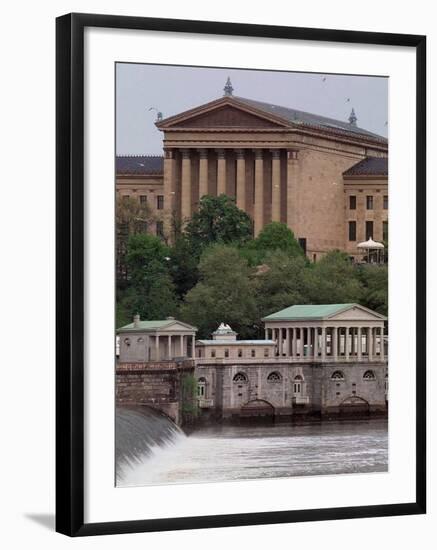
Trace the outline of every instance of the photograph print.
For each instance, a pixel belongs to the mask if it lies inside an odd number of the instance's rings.
[[[116,118],[115,199],[116,266],[115,359],[115,482],[117,487],[232,481],[303,476],[388,472],[388,272],[389,262],[388,211],[388,77],[145,64],[116,62],[115,114]]]

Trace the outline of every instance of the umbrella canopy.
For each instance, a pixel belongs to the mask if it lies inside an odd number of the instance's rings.
[[[363,249],[371,250],[374,249],[384,249],[384,245],[382,243],[374,241],[371,236],[367,241],[359,243],[356,248]]]

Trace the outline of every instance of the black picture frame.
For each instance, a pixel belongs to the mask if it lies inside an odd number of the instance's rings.
[[[57,341],[56,364],[56,531],[71,536],[78,536],[235,526],[401,515],[422,514],[426,511],[426,380],[425,372],[426,348],[426,216],[425,202],[426,102],[426,40],[425,36],[230,23],[88,14],[68,14],[56,19],[56,120],[57,146],[56,150],[57,210],[56,267],[57,271],[56,306],[56,337]],[[398,46],[415,48],[417,64],[416,85],[416,155],[417,163],[416,176],[417,216],[416,297],[417,301],[416,320],[416,498],[414,502],[393,504],[335,508],[156,519],[84,524],[84,249],[84,32],[85,27],[97,27],[256,37]]]

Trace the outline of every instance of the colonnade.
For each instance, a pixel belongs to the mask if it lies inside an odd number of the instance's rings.
[[[183,335],[157,334],[153,336],[154,342],[149,344],[152,354],[152,359],[156,361],[173,359],[176,357],[187,357],[194,358],[195,354],[195,335]],[[190,353],[188,353],[188,339],[191,338],[191,346]],[[164,352],[162,352],[162,345],[164,342]],[[184,337],[187,340],[184,342]]]
[[[318,327],[310,326],[298,326],[292,327],[265,328],[265,338],[275,340],[277,346],[276,350],[279,357],[303,358],[327,360],[362,360],[377,360],[381,361],[385,359],[383,327],[358,326],[360,327],[342,326],[328,327],[322,326]]]
[[[286,198],[281,196],[281,148],[274,149],[250,148],[186,148],[182,149],[166,149],[164,159],[164,195],[168,211],[173,212],[177,205],[180,209],[181,220],[185,220],[191,217],[195,205],[193,201],[193,162],[199,162],[195,169],[198,176],[198,196],[194,202],[200,200],[202,196],[208,194],[209,186],[209,162],[216,162],[215,171],[216,177],[214,191],[218,195],[227,193],[227,163],[231,155],[226,153],[233,152],[232,158],[235,162],[235,187],[236,203],[239,208],[247,212],[249,206],[248,202],[248,172],[246,168],[247,161],[253,162],[253,203],[249,207],[253,210],[254,232],[256,236],[267,221],[264,217],[265,198],[264,165],[268,161],[271,165],[271,221],[281,221],[281,201],[287,200],[287,225],[291,226],[292,207],[292,186],[296,179],[297,161],[297,151],[287,150]],[[176,204],[177,188],[180,184],[180,204]]]

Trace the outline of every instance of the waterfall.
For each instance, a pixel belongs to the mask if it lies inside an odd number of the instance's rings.
[[[165,415],[147,406],[140,406],[136,407],[117,407],[115,423],[116,445],[116,477],[118,482],[124,478],[124,471],[141,463],[147,457],[153,454],[157,448],[164,448],[173,445],[186,437],[182,430]]]

